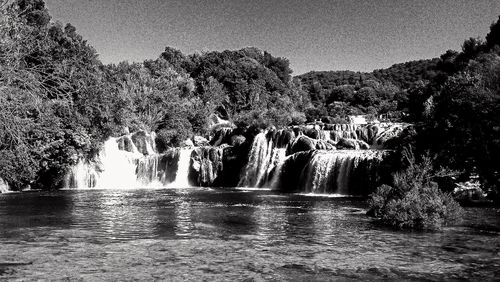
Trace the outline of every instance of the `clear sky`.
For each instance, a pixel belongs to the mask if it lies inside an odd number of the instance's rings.
[[[484,37],[500,14],[500,0],[195,0],[45,0],[53,20],[72,23],[80,34],[96,49],[104,63],[115,63],[121,61],[140,61],[157,58],[167,45],[176,48],[187,54],[203,51],[234,49],[252,46],[268,51],[274,55],[288,58],[296,75],[312,70],[343,70],[368,71],[411,60],[436,57],[450,49],[459,50],[464,40],[470,37]]]

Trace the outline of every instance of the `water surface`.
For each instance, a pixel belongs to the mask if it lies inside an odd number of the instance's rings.
[[[280,194],[271,191],[223,189],[190,188],[186,189],[82,190],[0,195],[0,279],[45,280],[150,280],[154,279],[207,281],[222,280],[240,281],[285,280],[305,281],[394,279],[419,280],[441,280],[445,279],[492,280],[500,276],[500,210],[493,208],[467,208],[463,224],[432,233],[397,231],[381,227],[365,215],[366,205],[363,199]]]

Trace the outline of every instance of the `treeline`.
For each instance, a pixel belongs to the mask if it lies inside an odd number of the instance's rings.
[[[155,60],[150,60],[140,63],[120,63],[116,65],[103,65],[98,59],[97,53],[76,31],[75,26],[52,22],[43,0],[8,0],[0,3],[0,175],[14,190],[28,186],[48,189],[60,186],[67,169],[81,157],[89,159],[95,156],[103,141],[110,136],[123,133],[125,127],[131,131],[142,130],[153,130],[157,132],[157,144],[160,149],[176,145],[195,134],[206,134],[213,124],[221,118],[242,126],[253,124],[257,126],[284,125],[305,122],[303,110],[309,103],[308,95],[291,77],[291,70],[287,59],[276,57],[255,48],[248,48],[236,51],[213,52],[188,55],[169,47]]]
[[[83,157],[89,159],[95,155],[104,140],[110,136],[123,133],[125,127],[132,131],[143,130],[156,131],[158,149],[176,146],[193,135],[206,135],[221,119],[238,126],[284,126],[319,120],[327,122],[346,122],[347,115],[364,114],[396,120],[405,120],[417,124],[417,132],[409,132],[404,142],[412,144],[420,153],[429,152],[435,156],[434,165],[450,167],[461,172],[463,177],[478,174],[488,190],[493,191],[499,187],[500,162],[495,161],[500,152],[500,46],[500,22],[493,24],[485,40],[471,38],[464,42],[461,52],[448,51],[439,58],[405,63],[369,73],[349,72],[313,72],[293,78],[288,60],[254,48],[231,51],[199,53],[188,55],[168,46],[157,59],[136,63],[125,62],[114,65],[102,65],[96,52],[76,31],[75,27],[52,21],[43,0],[3,0],[0,4],[0,175],[15,190],[30,185],[35,188],[52,188],[60,186],[67,168]]]
[[[500,151],[500,18],[496,23],[492,24],[486,38],[470,38],[464,42],[460,52],[449,50],[438,58],[397,64],[387,69],[366,73],[347,71],[312,72],[299,76],[312,102],[311,107],[306,109],[306,115],[309,120],[321,118],[325,119],[336,117],[341,119],[353,114],[365,114],[377,117],[384,116],[390,119],[406,121],[416,124],[415,130],[405,135],[403,145],[411,145],[420,157],[431,156],[434,168],[445,167],[453,169],[457,172],[458,178],[452,181],[466,180],[473,176],[478,176],[489,195],[499,199],[500,185],[500,164],[497,160]]]
[[[434,165],[451,168],[460,172],[459,177],[465,180],[472,176],[478,176],[487,192],[493,197],[500,201],[500,164],[498,160],[500,153],[500,19],[496,23],[492,24],[485,40],[478,38],[470,38],[463,43],[461,52],[449,50],[440,57],[437,67],[440,74],[425,85],[418,85],[409,90],[409,96],[412,119],[418,123],[417,131],[413,133],[413,138],[409,138],[422,155],[426,153],[434,156]]]
[[[381,116],[393,120],[404,120],[409,110],[408,102],[409,98],[408,90],[417,85],[421,85],[429,82],[442,74],[438,67],[439,59],[413,61],[394,65],[386,69],[379,69],[372,72],[334,71],[314,71],[298,76],[311,98],[313,107],[305,111],[309,120],[323,119],[328,121],[328,117],[335,117],[337,121],[344,119],[349,115],[367,115],[376,118]]]

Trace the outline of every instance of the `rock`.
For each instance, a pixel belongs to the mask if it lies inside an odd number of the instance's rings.
[[[126,126],[125,126],[121,128],[120,135],[129,135],[130,133],[129,128]]]
[[[119,137],[117,140],[119,150],[121,150],[129,152],[134,152],[134,145],[132,140],[130,137],[130,135],[126,135]]]
[[[321,150],[336,150],[336,147],[331,144],[330,142],[323,140],[317,140],[316,145],[316,149]]]
[[[360,148],[359,144],[356,139],[344,138],[340,138],[340,139],[337,143],[337,148],[342,149],[350,149],[359,150]]]
[[[246,139],[243,135],[235,135],[231,137],[231,140],[230,145],[233,146],[239,146],[245,143]]]
[[[179,149],[172,148],[167,150],[164,154],[159,157],[158,161],[158,165],[157,167],[159,175],[161,175],[161,182],[165,184],[175,181],[175,179],[178,167],[179,155]]]
[[[218,146],[224,144],[230,144],[231,140],[231,136],[233,135],[233,128],[231,127],[221,127],[214,130],[214,134],[210,141],[210,145],[214,146]]]
[[[151,155],[155,153],[153,148],[155,147],[154,143],[154,139],[155,135],[154,134],[150,134],[144,131],[139,131],[137,132],[136,132],[131,135],[131,139],[133,143],[139,152],[144,155]]]
[[[314,128],[309,128],[305,130],[304,131],[304,135],[305,135],[313,139],[319,139],[320,135],[320,133],[318,129]]]
[[[303,151],[307,151],[316,149],[316,140],[304,135],[300,135],[302,136],[297,137],[293,143],[288,147],[287,151],[287,155],[290,155],[299,152]]]
[[[181,147],[194,147],[194,144],[192,140],[190,139],[186,139],[185,141],[181,142]]]
[[[481,188],[480,183],[476,180],[469,180],[471,181],[456,183],[456,187],[453,192],[453,197],[457,200],[463,202],[468,202],[484,200],[486,199],[486,194]]]
[[[285,148],[290,144],[292,143],[296,136],[293,130],[289,129],[284,129],[276,132],[276,133],[273,137],[273,141],[279,149],[280,148]]]
[[[361,149],[365,150],[370,149],[370,145],[364,141],[362,140],[357,140],[358,144],[360,148]]]
[[[205,138],[201,136],[194,136],[193,138],[193,142],[194,146],[200,147],[203,146],[207,146],[209,145],[209,141]]]
[[[223,149],[219,147],[202,147],[194,149],[191,155],[191,162],[189,176],[191,182],[198,186],[205,186],[203,187],[213,186],[218,176],[222,173]]]

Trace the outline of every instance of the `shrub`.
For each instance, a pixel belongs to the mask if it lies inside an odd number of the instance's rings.
[[[432,181],[433,178],[442,175],[444,171],[436,172],[432,169],[432,163],[429,157],[424,157],[422,161],[417,164],[412,154],[405,151],[405,155],[410,164],[404,171],[394,174],[392,186],[384,185],[377,188],[376,192],[370,195],[369,202],[369,214],[370,214],[380,219],[382,223],[399,228],[407,228],[423,230],[432,230],[441,228],[443,226],[455,223],[460,219],[463,211],[459,204],[454,200],[450,194],[442,192],[436,183]]]

